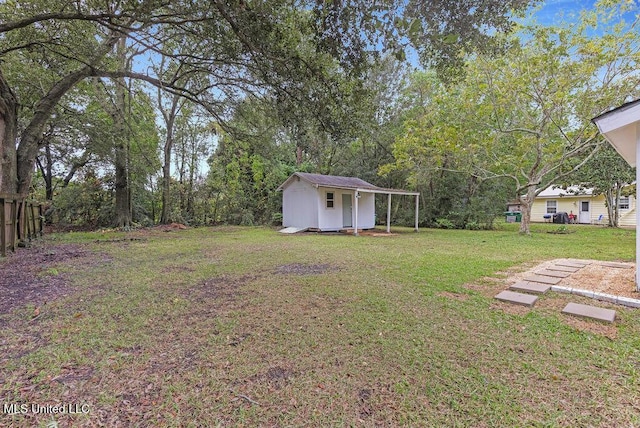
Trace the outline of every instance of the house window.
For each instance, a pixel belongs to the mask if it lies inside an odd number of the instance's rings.
[[[326,208],[334,208],[334,193],[332,192],[327,192],[326,195]]]
[[[630,206],[630,203],[629,196],[620,196],[619,202],[619,206],[618,206],[620,210],[628,210]]]
[[[557,201],[553,200],[550,200],[546,201],[546,213],[549,214],[556,214],[557,210]]]

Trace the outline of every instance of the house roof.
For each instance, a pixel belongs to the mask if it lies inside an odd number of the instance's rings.
[[[593,188],[587,188],[576,186],[570,186],[565,189],[557,186],[550,186],[542,191],[537,197],[538,198],[572,197],[587,196],[592,196],[593,192]]]
[[[598,128],[600,132],[605,138],[632,167],[636,166],[637,129],[640,124],[640,99],[626,103],[614,109],[604,113],[592,119],[592,121]]]
[[[282,190],[292,181],[297,178],[301,179],[316,187],[334,188],[372,193],[400,194],[407,195],[419,195],[419,192],[413,192],[400,189],[393,189],[378,187],[359,178],[355,177],[336,176],[328,175],[299,172],[295,172],[276,190]]]

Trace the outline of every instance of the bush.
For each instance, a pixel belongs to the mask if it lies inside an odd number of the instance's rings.
[[[282,213],[278,212],[276,212],[271,215],[271,224],[274,226],[281,226],[282,224],[283,218]]]
[[[455,225],[453,222],[446,218],[439,218],[437,219],[436,220],[436,224],[438,228],[447,229],[455,229]]]
[[[470,221],[465,224],[465,229],[470,230],[481,230],[482,228],[482,227],[478,222],[474,221]]]

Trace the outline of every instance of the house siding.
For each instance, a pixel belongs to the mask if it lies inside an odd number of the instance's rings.
[[[343,201],[342,194],[351,195],[352,211],[351,224],[354,225],[355,205],[354,196],[354,191],[349,191],[340,189],[326,188],[319,188],[318,193],[319,197],[317,206],[319,215],[318,222],[318,228],[322,231],[335,231],[344,229],[343,208]],[[374,194],[361,192],[361,196],[358,202],[358,229],[370,229],[374,227],[375,213],[375,199]],[[327,192],[334,192],[334,208],[327,208],[325,204]]]
[[[317,189],[310,184],[302,180],[294,180],[283,189],[283,227],[313,228],[318,228],[318,211],[316,208],[318,204],[318,194]]]
[[[544,216],[546,213],[546,201],[551,200],[557,201],[557,208],[556,212],[572,212],[579,216],[580,201],[590,201],[590,206],[589,223],[596,222],[601,214],[603,217],[603,221],[606,222],[608,218],[608,213],[604,195],[593,196],[587,195],[575,195],[577,196],[547,197],[539,197],[534,200],[531,212],[531,220],[534,222],[545,222]],[[629,205],[629,209],[620,211],[619,226],[636,226],[635,209],[636,207],[635,198],[630,197]]]

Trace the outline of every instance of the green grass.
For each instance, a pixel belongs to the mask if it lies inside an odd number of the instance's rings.
[[[498,231],[404,230],[392,237],[317,235],[282,236],[267,228],[205,228],[171,232],[79,233],[49,236],[45,245],[83,245],[94,255],[48,267],[43,275],[67,275],[74,289],[71,294],[48,304],[39,318],[31,320],[32,306],[1,317],[3,350],[0,368],[0,402],[5,403],[88,403],[90,414],[52,416],[64,425],[182,426],[542,426],[640,426],[638,375],[640,364],[640,311],[616,307],[618,319],[613,327],[588,322],[578,329],[554,308],[574,297],[547,295],[531,311],[513,311],[491,299],[509,270],[523,270],[538,262],[560,257],[634,261],[635,231],[573,226],[574,234],[551,234],[553,225],[533,225],[531,236],[518,235],[516,225],[502,225]],[[52,415],[0,415],[10,426],[45,426]],[[306,265],[321,270],[307,275],[297,274]]]

